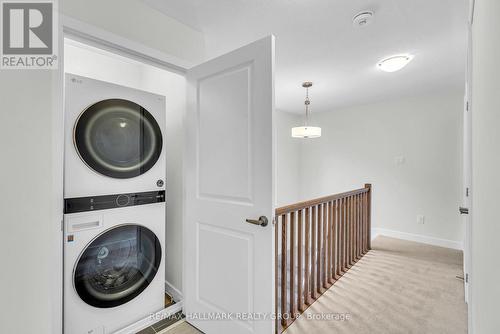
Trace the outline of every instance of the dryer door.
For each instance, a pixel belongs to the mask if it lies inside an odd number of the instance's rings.
[[[154,166],[161,154],[162,144],[162,136],[160,128],[152,115],[144,108],[134,102],[122,99],[107,99],[96,103],[87,108],[79,117],[74,128],[74,142],[78,153],[82,160],[92,169],[99,173],[110,177],[123,179],[142,175]]]
[[[158,270],[161,260],[161,244],[153,232],[144,227],[136,225],[122,225],[105,232],[92,241],[85,249],[77,262],[74,272],[74,284],[76,291],[82,300],[88,304],[100,308],[107,308],[119,306],[131,300],[140,294],[153,280]]]

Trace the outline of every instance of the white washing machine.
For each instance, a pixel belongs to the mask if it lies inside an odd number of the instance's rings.
[[[64,334],[108,334],[124,328],[164,308],[164,284],[165,280],[164,259],[165,211],[164,190],[149,193],[97,196],[85,201],[81,199],[66,200],[64,245]],[[97,205],[101,210],[89,211],[91,206]],[[120,207],[121,203],[128,202],[129,207]]]
[[[165,189],[165,97],[134,89],[71,74],[66,74],[65,81],[65,157],[64,198],[73,198],[100,195],[142,192]]]

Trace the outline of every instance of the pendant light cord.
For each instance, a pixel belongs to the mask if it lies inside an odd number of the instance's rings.
[[[306,115],[305,120],[305,127],[307,127],[309,123],[310,113],[309,106],[310,108],[309,89],[313,83],[308,81],[304,82],[303,81],[302,88],[303,86],[306,90],[306,95],[304,103],[305,105],[305,111]]]
[[[306,87],[306,98],[304,103],[305,105],[306,118],[305,121],[305,126],[308,126],[308,124],[310,113],[309,108],[310,102],[308,93],[309,87]]]

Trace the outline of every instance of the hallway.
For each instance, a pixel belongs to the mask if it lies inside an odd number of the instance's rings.
[[[467,311],[464,299],[463,282],[455,276],[462,276],[462,252],[454,250],[380,236],[372,242],[372,250],[367,254],[324,294],[297,320],[286,330],[284,334],[303,334],[310,333],[393,334],[410,333],[443,334],[448,333],[458,334],[467,332]]]

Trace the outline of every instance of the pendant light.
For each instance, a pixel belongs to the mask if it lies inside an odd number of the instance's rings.
[[[297,138],[316,138],[321,137],[321,128],[317,127],[309,126],[309,120],[310,112],[309,108],[310,102],[308,92],[309,88],[312,86],[312,82],[305,82],[301,85],[306,89],[305,109],[306,116],[305,119],[305,125],[298,127],[292,127],[292,137]]]

